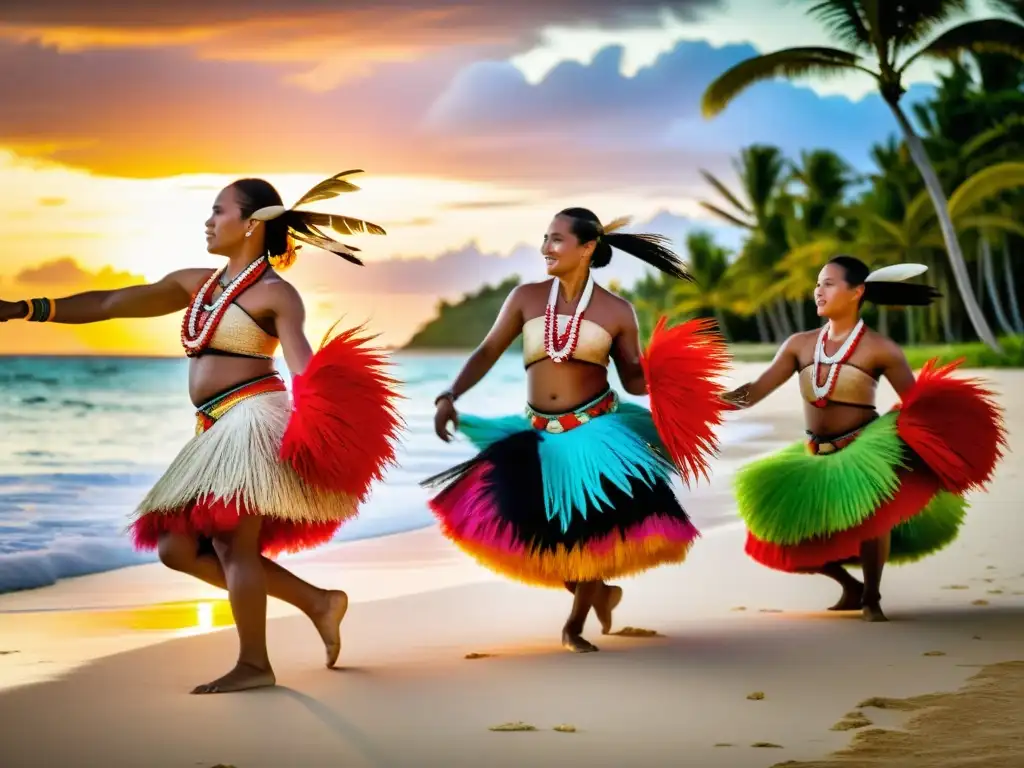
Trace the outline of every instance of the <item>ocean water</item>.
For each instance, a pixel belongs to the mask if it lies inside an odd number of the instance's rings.
[[[187,396],[187,360],[179,359],[0,357],[0,593],[43,586],[61,579],[155,561],[155,554],[134,552],[125,530],[128,516],[183,444],[194,434],[194,410]],[[407,424],[397,466],[377,485],[359,517],[345,525],[336,538],[338,542],[417,529],[434,523],[426,504],[429,492],[418,485],[420,480],[471,456],[474,450],[463,439],[446,445],[432,433],[433,398],[453,380],[466,354],[396,353],[392,356],[395,375],[403,381],[401,410]],[[506,354],[479,385],[460,401],[460,409],[490,416],[519,410],[525,398],[525,379],[518,354]],[[722,430],[723,443],[741,440],[756,424],[729,422]],[[287,378],[287,368],[282,361],[279,368]]]

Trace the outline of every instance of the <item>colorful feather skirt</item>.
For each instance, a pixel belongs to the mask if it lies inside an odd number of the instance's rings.
[[[653,410],[620,400],[612,389],[567,413],[550,414],[527,407],[525,415],[490,418],[460,414],[459,429],[480,451],[473,459],[422,482],[426,486],[441,489],[429,503],[445,535],[464,551],[494,572],[537,586],[560,587],[569,582],[611,579],[637,573],[661,564],[682,562],[699,534],[669,486],[674,475],[688,480],[687,469],[706,467],[706,454],[718,447],[712,427],[720,421],[721,409],[713,379],[725,364],[724,347],[698,321],[665,332],[660,324],[645,358]],[[677,426],[673,441],[664,440],[655,421]]]
[[[957,536],[968,506],[963,494],[986,485],[1006,445],[1001,415],[992,394],[975,381],[951,376],[957,364],[939,368],[929,362],[901,404],[854,434],[831,440],[814,438],[747,465],[738,472],[735,485],[740,515],[748,529],[746,551],[756,562],[786,572],[812,572],[831,562],[855,564],[863,542],[891,533],[889,563],[902,564],[917,561],[948,546]]]
[[[130,531],[137,549],[155,549],[162,534],[175,533],[196,536],[200,542],[230,533],[244,516],[261,516],[260,541],[262,553],[267,556],[310,548],[329,541],[344,522],[355,516],[373,481],[381,478],[385,467],[394,461],[394,443],[401,425],[394,404],[393,380],[382,373],[382,360],[350,331],[319,348],[303,375],[294,377],[291,397],[277,373],[242,384],[198,407],[195,436],[186,444],[136,510]]]

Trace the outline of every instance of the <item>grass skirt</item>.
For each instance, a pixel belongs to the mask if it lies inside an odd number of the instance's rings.
[[[698,533],[668,485],[675,469],[659,438],[649,411],[637,405],[618,402],[613,392],[602,397],[615,399],[614,409],[558,433],[534,428],[529,417],[513,416],[490,419],[461,414],[460,429],[481,451],[474,459],[423,482],[426,486],[444,486],[430,504],[446,536],[471,556],[494,571],[530,584],[559,588],[566,582],[610,579],[642,571],[658,564],[683,561]],[[565,420],[566,413],[550,417]],[[584,413],[593,403],[576,410]]]
[[[890,564],[914,562],[949,545],[956,537],[967,507],[963,494],[988,482],[1006,443],[1001,418],[990,394],[976,382],[951,377],[955,364],[939,369],[928,363],[900,406],[869,424],[842,451],[818,455],[801,442],[766,458],[749,464],[737,473],[736,490],[739,512],[748,529],[746,554],[770,568],[793,572],[816,570],[827,563],[857,559],[862,542],[891,533]]]
[[[262,516],[260,543],[264,556],[306,549],[329,541],[344,521],[355,516],[373,481],[381,477],[384,467],[394,461],[394,441],[400,424],[393,405],[392,380],[381,373],[382,361],[351,330],[322,345],[303,374],[294,377],[292,397],[277,374],[251,381],[221,395],[198,408],[196,435],[185,445],[136,510],[130,531],[137,549],[154,549],[163,533],[180,533],[206,539],[229,534],[245,515]]]

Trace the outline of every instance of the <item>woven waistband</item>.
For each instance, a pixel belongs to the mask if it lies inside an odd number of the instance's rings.
[[[197,420],[196,429],[196,434],[200,434],[211,427],[230,410],[241,402],[253,397],[274,392],[282,392],[287,390],[283,380],[278,373],[272,373],[244,383],[230,389],[210,399],[198,407],[196,413]]]
[[[808,448],[810,452],[816,455],[826,455],[837,452],[852,443],[856,438],[865,428],[867,424],[851,431],[837,436],[827,437],[818,436],[809,431],[806,433],[808,437]]]
[[[614,412],[618,410],[619,399],[614,390],[609,389],[598,397],[570,411],[557,414],[546,413],[538,411],[527,404],[525,414],[534,429],[555,434],[565,432],[585,424],[593,418]]]

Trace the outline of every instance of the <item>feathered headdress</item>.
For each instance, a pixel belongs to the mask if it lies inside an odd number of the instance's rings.
[[[291,241],[295,240],[336,254],[352,263],[362,266],[363,262],[355,255],[360,249],[356,247],[338,242],[329,237],[324,230],[329,229],[341,235],[368,234],[375,235],[386,235],[385,230],[378,225],[348,216],[299,210],[299,206],[332,198],[344,193],[358,191],[359,187],[344,178],[364,171],[360,170],[347,170],[322,181],[308,191],[290,208],[279,205],[264,207],[253,212],[250,218],[266,222],[282,219],[287,227],[288,249],[285,254],[272,258],[275,267],[287,267],[294,261],[298,247]]]

